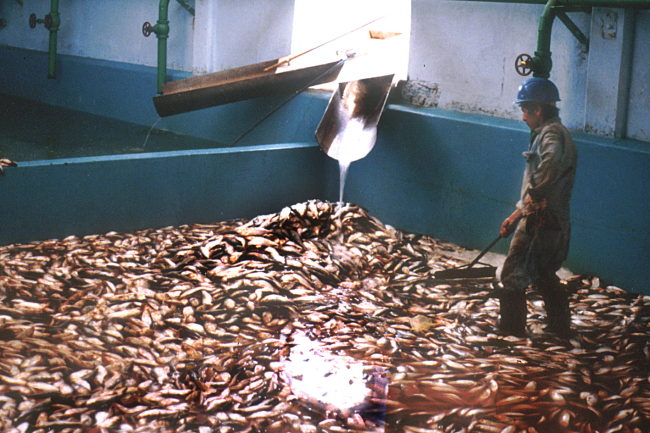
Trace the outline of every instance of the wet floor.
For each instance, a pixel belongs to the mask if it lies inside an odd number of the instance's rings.
[[[0,93],[0,158],[6,158],[16,162],[138,153],[214,148],[224,146],[217,142],[154,128],[145,144],[151,126],[144,126],[75,110],[54,106]]]

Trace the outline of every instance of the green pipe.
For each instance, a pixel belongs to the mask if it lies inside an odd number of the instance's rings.
[[[555,16],[553,9],[557,0],[549,0],[539,21],[538,34],[537,50],[533,59],[533,77],[549,78],[552,65],[550,46],[551,44],[551,35],[552,27]]]
[[[615,8],[646,9],[650,9],[650,0],[557,0],[557,6],[564,6],[569,7],[573,6],[580,7],[594,7]],[[547,0],[449,0],[452,1],[466,1],[487,2],[502,3],[525,4],[546,4]]]
[[[61,20],[58,9],[59,5],[58,0],[51,0],[51,9],[50,13],[46,15],[44,19],[37,19],[36,14],[31,14],[29,21],[29,25],[33,30],[37,24],[44,24],[45,28],[49,31],[49,44],[48,67],[48,78],[56,78],[56,65],[57,43],[57,38]]]
[[[535,51],[531,66],[534,77],[549,78],[552,67],[552,61],[550,48],[552,28],[555,17],[557,16],[580,42],[588,46],[588,41],[586,37],[566,14],[565,10],[569,9],[574,10],[577,6],[588,7],[594,6],[603,7],[617,7],[621,8],[625,7],[646,8],[650,9],[650,0],[548,0],[539,21],[538,32],[537,50]],[[486,1],[506,3],[519,3],[540,4],[544,0],[469,0],[472,1]]]
[[[557,0],[549,0],[539,21],[537,50],[533,59],[533,77],[549,78],[552,67],[552,61],[550,48],[551,44],[551,34],[554,19],[557,15],[560,19],[578,40],[580,42],[587,45],[588,41],[586,37],[575,24],[566,15],[563,7],[556,6]]]
[[[59,0],[51,0],[50,25],[49,29],[50,33],[49,42],[49,50],[48,73],[48,78],[56,79],[56,62],[57,46],[58,32],[60,25],[60,17],[58,9],[59,5]]]
[[[146,30],[145,36],[148,36],[150,31],[155,33],[158,41],[157,62],[157,94],[163,94],[163,85],[167,80],[167,73],[166,69],[167,57],[167,40],[169,36],[170,27],[168,18],[169,0],[161,0],[159,4],[159,17],[157,23],[151,28],[147,22],[145,25],[150,27],[143,27],[143,30]],[[177,0],[179,4],[187,10],[194,16],[196,11],[184,0]]]
[[[158,59],[157,82],[157,90],[158,94],[162,94],[162,87],[166,80],[167,75],[166,71],[167,55],[167,40],[169,36],[169,29],[168,10],[169,0],[161,0],[159,6],[159,18],[156,24],[151,30],[156,34],[158,41]]]

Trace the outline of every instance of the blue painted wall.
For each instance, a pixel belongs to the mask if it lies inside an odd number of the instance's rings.
[[[328,95],[309,93],[295,99],[247,138],[247,143],[277,143],[272,146],[24,163],[5,170],[7,176],[0,178],[0,244],[110,231],[122,231],[251,216],[279,211],[283,206],[314,198],[336,201],[338,197],[338,168],[315,146],[313,134],[325,108]],[[483,249],[496,235],[502,220],[510,214],[519,193],[523,164],[521,153],[527,145],[528,131],[520,121],[434,109],[418,109],[389,104],[381,120],[378,142],[368,157],[351,165],[344,199],[362,206],[386,223],[410,231],[427,234],[468,247]],[[647,143],[574,134],[580,156],[573,201],[573,240],[567,266],[575,272],[591,274],[628,290],[650,293],[645,270],[650,258],[650,152]],[[62,78],[40,84],[29,62],[42,60],[34,52],[1,48],[0,59],[13,58],[0,75],[0,91],[145,124],[155,121],[151,100],[155,78],[153,69],[60,55]],[[241,124],[256,120],[281,98],[248,101],[176,117],[172,126],[224,143],[241,133]],[[497,245],[497,251],[505,252],[506,242]]]
[[[0,75],[0,92],[25,98],[143,125],[150,126],[160,119],[156,112],[151,99],[156,95],[156,68],[59,54],[57,58],[57,79],[47,79],[47,53],[4,46],[0,46],[0,61],[2,68]],[[164,118],[155,127],[229,144],[257,121],[287,99],[289,94],[236,103]],[[265,130],[255,130],[237,145],[311,141],[319,120],[306,117],[313,110],[326,109],[328,95],[321,98],[295,99],[285,108],[264,122]],[[186,73],[168,70],[169,81],[188,77]]]
[[[416,109],[390,105],[382,118],[379,140],[369,156],[351,166],[346,185],[346,200],[360,203],[383,221],[412,232],[424,233],[465,246],[482,249],[498,236],[500,225],[512,212],[520,192],[524,163],[521,153],[527,148],[529,132],[523,122],[435,109]],[[579,154],[578,168],[572,201],[572,237],[570,255],[565,265],[574,272],[599,276],[605,282],[633,290],[650,293],[646,275],[650,256],[650,190],[650,150],[646,143],[629,140],[615,140],[575,133],[574,138]],[[503,240],[493,251],[506,253],[508,244]]]
[[[5,169],[6,175],[0,179],[0,245],[37,240],[102,233],[114,230],[120,232],[193,223],[208,223],[255,216],[279,211],[282,207],[322,196],[324,192],[323,171],[326,157],[315,144],[291,144],[227,149],[199,150],[188,152],[175,152],[29,162]]]

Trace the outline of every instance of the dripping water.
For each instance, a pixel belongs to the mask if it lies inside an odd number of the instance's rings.
[[[339,162],[339,180],[338,223],[339,240],[342,244],[343,238],[342,212],[344,205],[344,192],[346,179],[351,163],[363,157],[367,152],[365,144],[367,143],[369,135],[365,127],[365,123],[363,119],[351,117],[347,122],[342,130],[338,132],[331,142],[327,152],[328,155]],[[339,113],[341,116],[348,115]],[[339,110],[344,109],[339,106]]]
[[[150,135],[152,131],[155,127],[163,118],[161,117],[154,123],[150,129],[147,134],[142,148],[145,149]]]
[[[343,233],[342,210],[344,206],[344,191],[345,183],[349,167],[350,167],[351,161],[343,160],[339,160],[339,175],[340,173],[339,183],[338,220],[337,225],[338,235],[338,239],[339,243],[343,243]]]
[[[347,175],[351,162],[347,161],[339,161],[340,178],[339,191],[339,206],[343,207],[344,188]]]

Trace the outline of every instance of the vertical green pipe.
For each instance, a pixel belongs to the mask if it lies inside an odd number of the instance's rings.
[[[552,27],[555,16],[553,9],[557,0],[549,0],[546,5],[543,13],[539,21],[537,50],[535,53],[535,65],[533,77],[549,78],[552,65],[551,53],[550,49],[551,41],[551,35]]]
[[[166,70],[166,61],[167,57],[166,46],[166,41],[169,35],[157,35],[158,39],[158,58],[157,81],[157,93],[162,95],[163,91],[162,87],[166,80],[167,75]]]
[[[158,83],[157,90],[158,94],[163,94],[162,86],[166,81],[167,75],[166,71],[167,55],[167,41],[169,34],[169,29],[168,10],[169,0],[161,0],[159,7],[159,19],[153,29],[158,39]]]
[[[50,33],[49,38],[49,53],[48,74],[48,78],[56,78],[56,61],[58,32],[60,25],[60,17],[58,9],[59,5],[59,0],[51,0],[51,6],[50,19],[51,21],[49,29]]]

